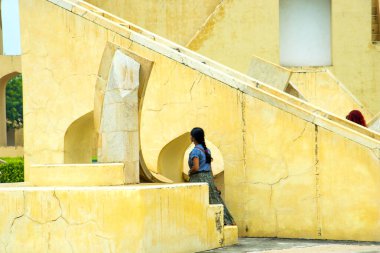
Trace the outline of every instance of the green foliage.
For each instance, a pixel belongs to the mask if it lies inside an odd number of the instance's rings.
[[[6,109],[7,127],[10,128],[21,128],[23,125],[23,117],[22,84],[22,77],[23,76],[19,75],[12,79],[7,83],[6,90]]]
[[[24,160],[21,156],[16,158],[0,158],[1,159],[7,162],[7,164],[0,164],[0,183],[4,183],[23,182],[24,180]]]

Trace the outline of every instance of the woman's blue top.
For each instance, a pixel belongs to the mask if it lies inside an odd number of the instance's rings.
[[[205,152],[207,152],[211,155],[211,153],[209,149],[208,149],[205,151],[202,145],[201,144],[197,144],[190,153],[189,155],[188,164],[190,169],[192,168],[193,164],[193,158],[196,157],[199,159],[199,168],[198,172],[203,171],[210,171],[211,169],[211,164],[207,163],[206,162],[206,157]]]

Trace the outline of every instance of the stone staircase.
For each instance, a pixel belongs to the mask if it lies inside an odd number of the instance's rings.
[[[103,10],[85,1],[77,0],[46,0],[60,6],[80,15],[84,18],[94,20],[100,25],[122,33],[128,33],[130,39],[157,52],[205,74],[211,76],[227,85],[259,99],[271,103],[262,97],[263,93],[268,94],[275,100],[279,99],[284,102],[292,104],[298,108],[308,111],[317,117],[320,117],[335,123],[341,124],[341,126],[350,128],[376,140],[380,140],[380,135],[370,130],[361,128],[319,107],[278,90],[270,85],[264,83],[250,76],[244,74],[199,54],[185,47],[179,45],[132,23]],[[276,102],[276,107],[283,109],[285,111],[292,113],[293,110],[286,106]],[[223,5],[223,1],[219,6],[221,9]],[[215,13],[219,12],[216,9]]]
[[[372,41],[380,41],[380,36],[379,25],[380,21],[379,12],[379,0],[372,0],[372,7],[371,11],[372,15]]]

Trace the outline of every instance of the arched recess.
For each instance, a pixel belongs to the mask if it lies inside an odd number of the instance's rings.
[[[19,72],[12,72],[0,78],[0,146],[7,146],[7,135],[6,116],[6,88],[8,81],[20,74]]]
[[[95,138],[94,122],[93,115],[93,110],[77,119],[70,125],[66,131],[64,139],[64,163],[91,163],[93,154],[94,154]]]
[[[176,183],[184,182],[184,174],[188,174],[188,156],[193,147],[190,140],[190,133],[187,132],[176,138],[163,147],[159,155],[158,162],[158,170],[159,174],[171,180]],[[206,144],[211,151],[214,161],[213,159],[212,165],[214,177],[215,182],[217,186],[222,192],[224,195],[224,162],[222,153],[220,151],[213,143],[206,139]]]

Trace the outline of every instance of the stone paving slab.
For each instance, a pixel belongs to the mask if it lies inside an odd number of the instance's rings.
[[[233,246],[207,251],[203,253],[252,253],[256,252],[265,253],[380,253],[380,243],[372,242],[335,241],[310,240],[290,239],[265,238],[239,238],[239,244]]]

